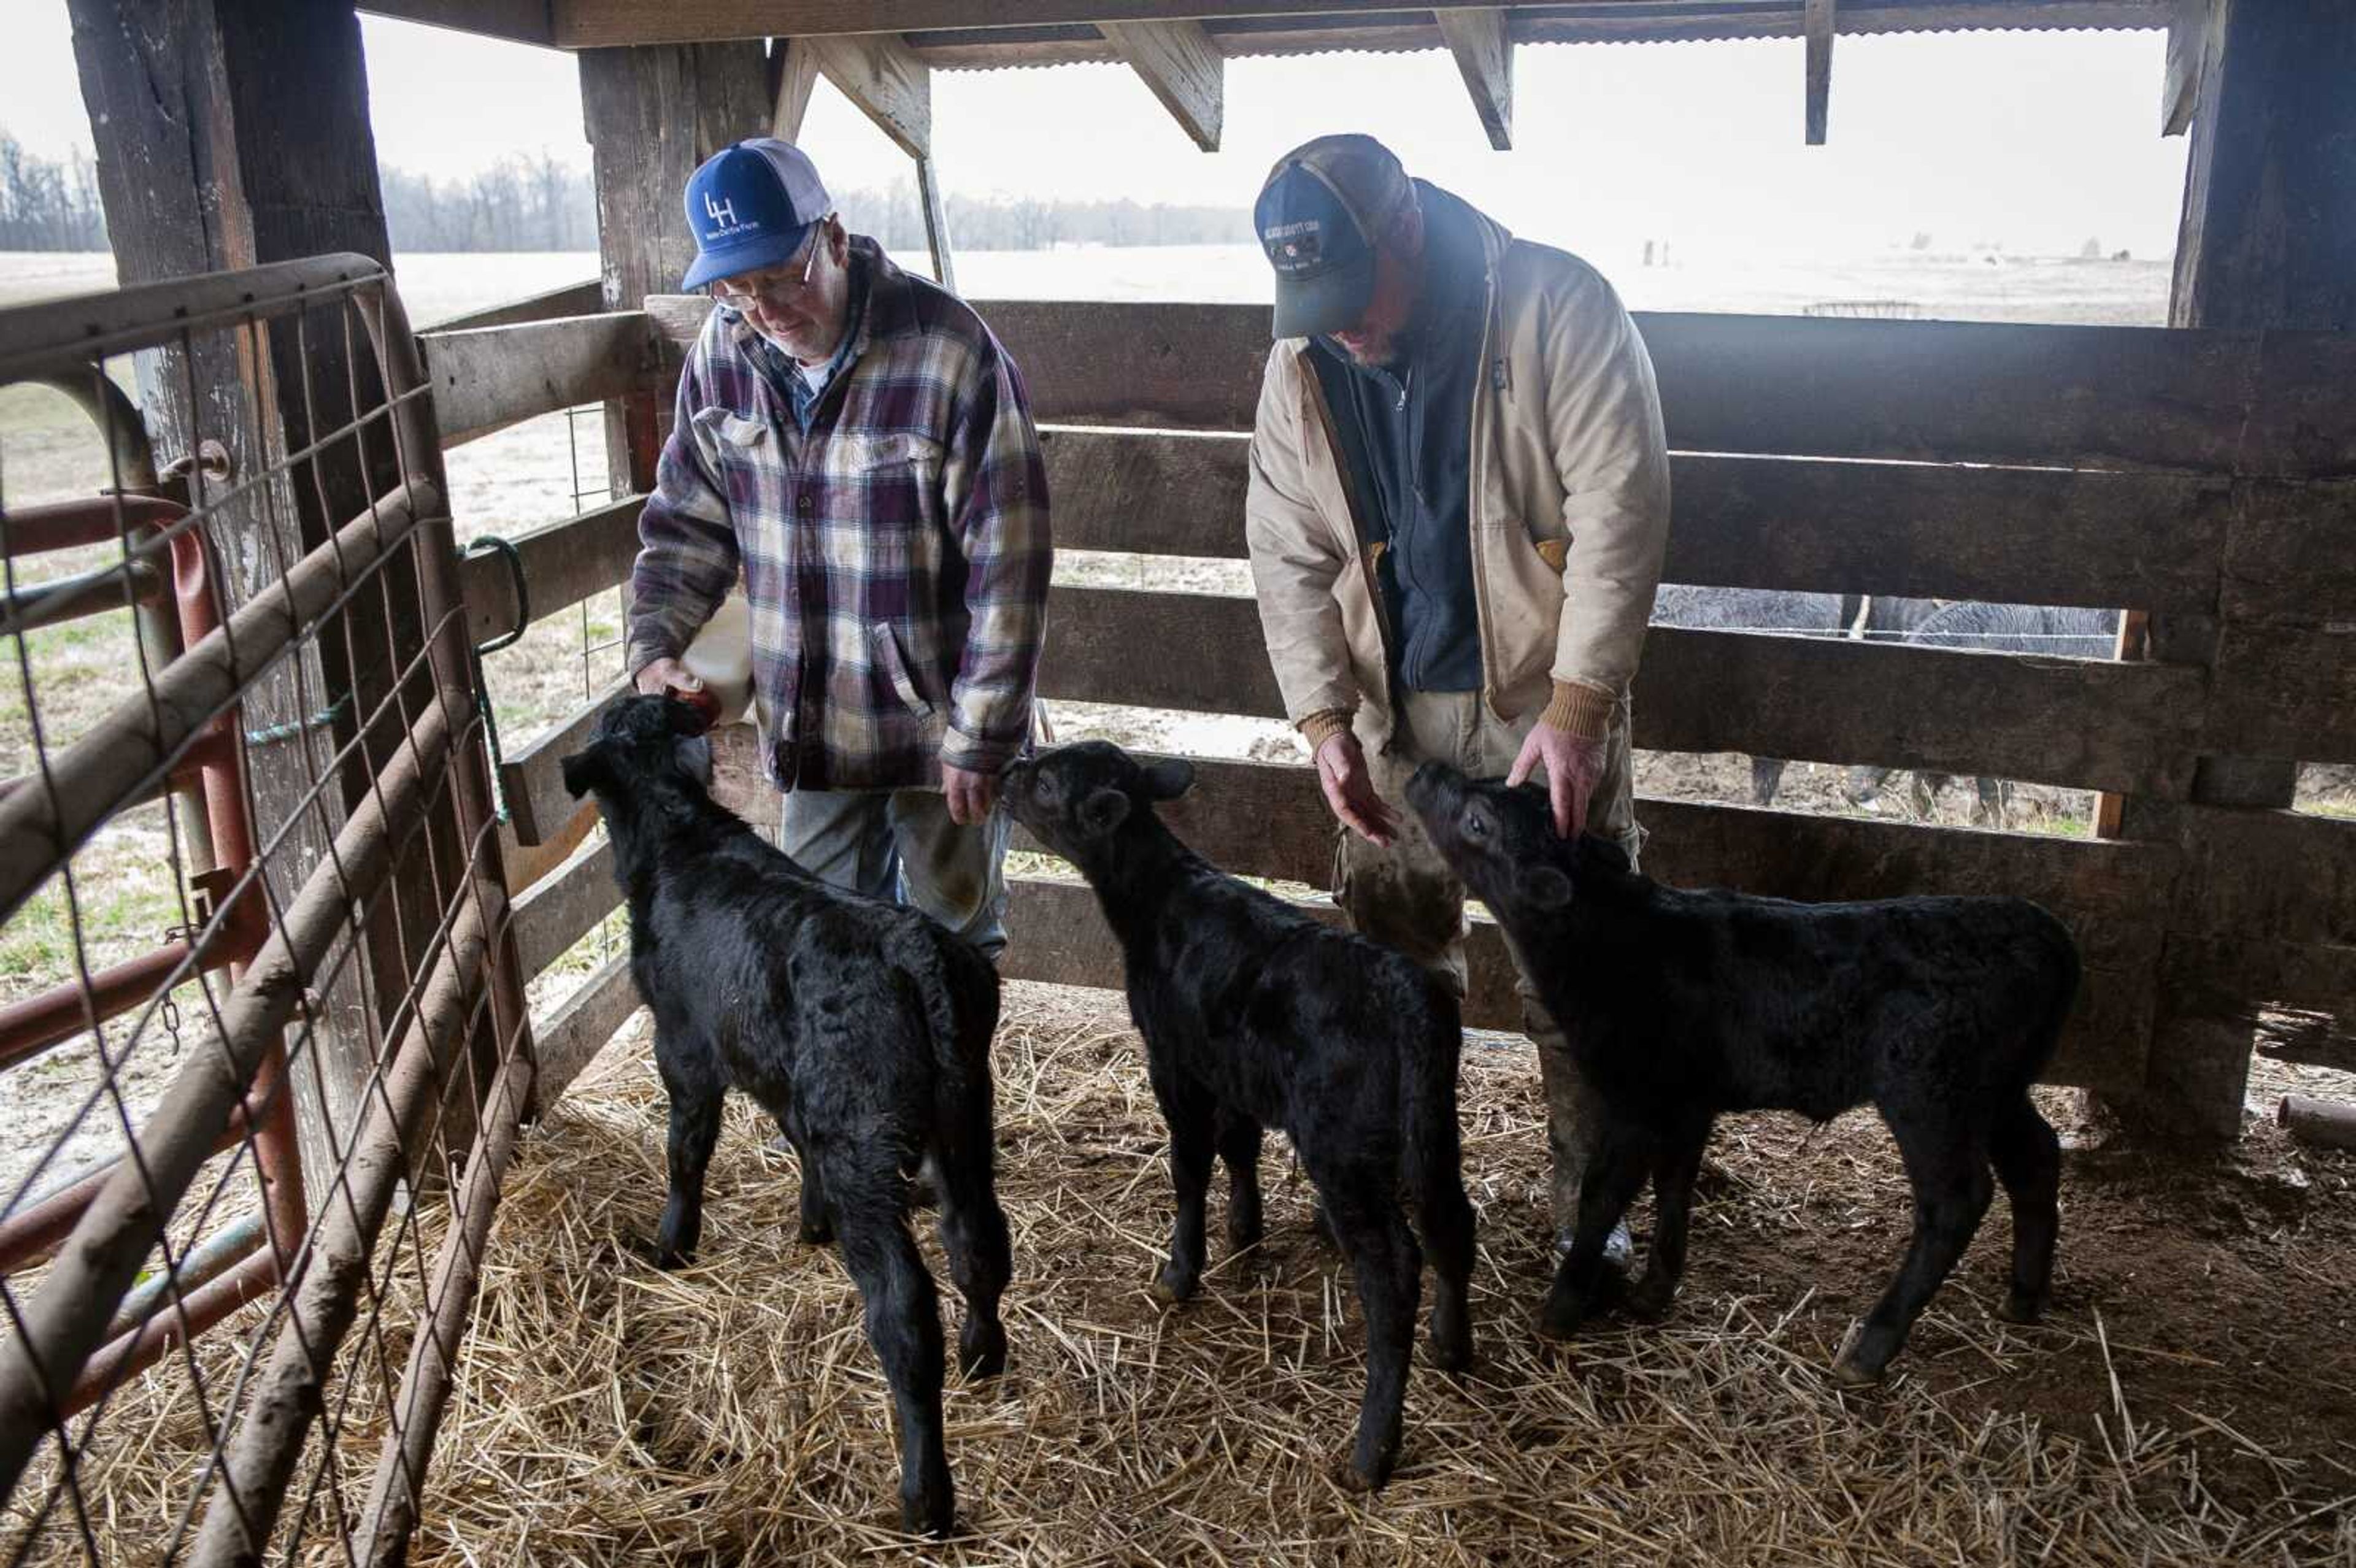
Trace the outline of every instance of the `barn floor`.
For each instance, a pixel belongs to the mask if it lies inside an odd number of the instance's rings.
[[[1269,1243],[1249,1261],[1222,1253],[1194,1305],[1166,1311],[1145,1292],[1168,1218],[1162,1131],[1118,997],[1017,983],[997,1045],[1001,1196],[1014,1235],[1011,1369],[1001,1383],[950,1390],[949,1443],[968,1536],[922,1555],[954,1563],[2356,1563],[2356,1157],[2306,1150],[2261,1124],[2225,1166],[2190,1172],[2096,1147],[2066,1155],[2059,1299],[2047,1325],[2023,1331],[1989,1316],[2010,1231],[2000,1206],[1879,1392],[1842,1394],[1823,1375],[1836,1344],[1884,1284],[1904,1238],[1906,1195],[1887,1136],[1866,1115],[1821,1128],[1764,1115],[1728,1124],[1699,1196],[1689,1277],[1669,1322],[1649,1330],[1602,1325],[1568,1350],[1542,1345],[1525,1328],[1547,1276],[1535,1064],[1522,1041],[1468,1050],[1463,1083],[1467,1184],[1482,1214],[1477,1370],[1460,1384],[1418,1367],[1400,1472],[1376,1499],[1343,1493],[1326,1469],[1348,1432],[1363,1372],[1356,1314],[1338,1263],[1310,1233],[1307,1188],[1271,1145]],[[417,1564],[843,1563],[901,1555],[888,1401],[839,1262],[794,1240],[796,1173],[748,1103],[734,1099],[712,1174],[700,1264],[666,1275],[642,1260],[663,1199],[664,1106],[639,1017],[523,1144],[505,1197],[411,1560]],[[107,1561],[155,1561],[157,1521],[178,1517],[209,1442],[162,1371],[117,1395],[81,1469]],[[315,1499],[299,1562],[343,1563],[331,1520],[363,1494],[382,1429],[377,1371],[353,1375],[336,1477]],[[84,1561],[73,1527],[56,1515],[23,1562]],[[226,1390],[243,1333],[204,1338],[199,1358]],[[444,1211],[428,1207],[413,1244],[421,1260],[439,1243]],[[396,1370],[408,1339],[391,1311],[383,1349]],[[16,1517],[0,1520],[0,1558],[19,1544]]]
[[[1168,1210],[1161,1131],[1125,1017],[1105,994],[1016,985],[998,1047],[1002,1196],[1015,1236],[1012,1370],[1001,1385],[952,1389],[949,1443],[969,1538],[938,1552],[947,1561],[1536,1561],[2224,1563],[2356,1562],[2355,1159],[2298,1150],[2261,1126],[2228,1168],[2179,1177],[2100,1149],[2069,1156],[2060,1296],[2049,1325],[2024,1332],[1989,1317],[2008,1225],[1996,1214],[1882,1392],[1837,1394],[1821,1372],[1847,1326],[1880,1287],[1903,1238],[1904,1187],[1879,1124],[1854,1115],[1821,1131],[1767,1116],[1729,1125],[1698,1209],[1691,1274],[1671,1321],[1650,1331],[1603,1328],[1565,1353],[1537,1344],[1524,1326],[1545,1280],[1535,1067],[1523,1046],[1467,1053],[1467,1183],[1483,1212],[1479,1368],[1462,1386],[1419,1368],[1401,1473],[1372,1502],[1337,1490],[1325,1467],[1347,1432],[1362,1372],[1355,1304],[1307,1225],[1307,1188],[1272,1152],[1268,1255],[1218,1265],[1194,1305],[1164,1311],[1144,1291]],[[462,1386],[439,1447],[416,1563],[849,1561],[892,1546],[895,1475],[884,1395],[848,1281],[832,1255],[793,1242],[793,1164],[740,1099],[714,1164],[700,1266],[665,1276],[639,1258],[661,1204],[663,1100],[637,1035],[642,1020],[537,1131],[507,1197]]]

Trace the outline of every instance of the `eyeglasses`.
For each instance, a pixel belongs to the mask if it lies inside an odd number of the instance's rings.
[[[827,235],[823,222],[816,228],[806,246],[807,255],[797,275],[789,261],[782,265],[719,281],[709,285],[710,295],[718,302],[741,310],[757,299],[779,307],[796,305],[810,290],[815,263]]]

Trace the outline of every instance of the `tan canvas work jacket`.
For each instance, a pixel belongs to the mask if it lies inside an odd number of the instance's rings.
[[[1561,251],[1515,239],[1491,219],[1479,218],[1489,275],[1482,365],[1471,416],[1471,560],[1477,603],[1484,700],[1505,720],[1542,709],[1547,720],[1580,734],[1601,735],[1635,670],[1664,554],[1669,518],[1668,471],[1655,383],[1645,347],[1613,290],[1589,264]],[[1357,711],[1359,732],[1379,745],[1391,734],[1390,659],[1374,565],[1379,546],[1354,511],[1347,475],[1305,338],[1278,341],[1267,362],[1250,449],[1247,531],[1263,631],[1289,718],[1312,736]]]

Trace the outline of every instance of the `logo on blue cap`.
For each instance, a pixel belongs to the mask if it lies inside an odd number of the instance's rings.
[[[721,150],[695,171],[685,190],[685,213],[700,251],[682,282],[685,288],[698,288],[717,279],[784,264],[799,251],[812,226],[830,210],[827,196],[806,155],[782,141],[761,137]]]

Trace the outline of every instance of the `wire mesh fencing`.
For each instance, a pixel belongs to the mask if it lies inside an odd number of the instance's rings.
[[[39,381],[68,395],[109,453],[102,495],[15,506],[0,474],[0,1553],[12,1562],[397,1561],[407,1541],[499,1188],[531,1090],[530,1035],[514,964],[476,683],[431,401],[397,294],[376,262],[345,255],[0,312],[0,385]]]

